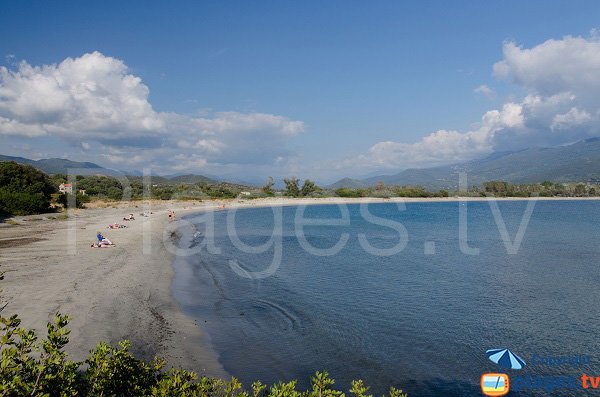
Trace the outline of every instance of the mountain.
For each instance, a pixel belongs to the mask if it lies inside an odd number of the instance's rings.
[[[189,184],[202,183],[212,184],[217,183],[217,180],[201,175],[189,174],[185,174],[187,175],[182,175],[166,177],[170,182],[177,183]]]
[[[78,174],[95,175],[95,174],[110,175],[118,174],[118,172],[104,168],[94,163],[88,162],[78,162],[65,159],[53,158],[48,159],[34,160],[18,157],[0,155],[0,161],[14,161],[20,164],[25,164],[30,165],[48,174],[56,174],[58,173],[67,174],[69,169],[76,169]]]
[[[359,180],[343,179],[330,186],[334,188],[345,187],[366,187],[371,186],[382,180],[387,185],[419,185],[431,190],[444,189],[458,189],[458,174],[466,171],[469,185],[479,185],[484,182],[494,180],[502,180],[515,183],[535,183],[547,180],[561,182],[600,180],[600,138],[592,138],[569,145],[546,148],[532,148],[514,152],[496,152],[485,158],[451,165],[419,169],[408,169],[393,175],[383,175]]]
[[[117,176],[122,176],[126,175],[130,178],[141,178],[142,174],[138,172],[124,172],[108,169],[91,162],[78,162],[65,159],[53,158],[49,159],[33,160],[21,157],[17,157],[0,155],[0,161],[14,161],[20,164],[25,164],[30,165],[48,174],[68,174],[69,170],[79,175],[94,175]],[[201,175],[183,174],[162,177],[153,175],[152,178],[153,183],[176,183],[189,184],[201,182],[212,184],[219,182],[215,179]]]
[[[343,188],[353,188],[353,189],[366,187],[368,186],[365,180],[356,179],[348,178],[344,178],[328,186],[328,188],[334,189]]]

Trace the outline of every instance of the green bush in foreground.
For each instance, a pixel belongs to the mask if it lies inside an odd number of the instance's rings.
[[[100,342],[84,363],[70,361],[64,351],[70,331],[66,328],[69,318],[57,312],[54,323],[48,323],[47,339],[40,340],[34,331],[25,329],[16,315],[9,318],[0,317],[0,347],[1,351],[0,374],[0,396],[108,396],[190,396],[213,397],[345,397],[344,393],[333,388],[334,382],[325,371],[316,373],[311,379],[311,389],[304,391],[296,390],[296,381],[277,383],[269,388],[260,382],[252,383],[250,391],[245,390],[240,382],[235,378],[227,380],[205,377],[199,379],[195,373],[180,369],[164,370],[164,361],[157,358],[149,362],[137,359],[129,351],[130,343],[126,341],[120,343],[117,348]],[[352,382],[351,394],[357,397],[369,397],[367,388],[361,380]],[[403,391],[391,387],[389,397],[408,397]]]

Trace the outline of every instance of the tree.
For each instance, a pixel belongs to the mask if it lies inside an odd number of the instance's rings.
[[[273,177],[269,176],[266,183],[262,188],[263,192],[266,194],[270,196],[274,195],[273,189],[274,183]]]
[[[15,215],[27,215],[45,212],[49,210],[51,195],[58,190],[47,175],[31,166],[27,165],[22,165],[15,162],[0,162],[0,212]]]
[[[74,194],[63,194],[59,195],[57,202],[62,205],[65,209],[71,204],[69,203],[74,203],[76,208],[84,208],[84,204],[91,202],[90,196],[79,193]]]
[[[586,194],[586,186],[583,184],[577,184],[575,187],[574,191],[576,196],[582,196]]]
[[[286,186],[286,190],[285,194],[288,196],[297,197],[300,195],[299,181],[297,177],[292,177],[290,178],[286,178],[285,177],[284,182]]]
[[[313,193],[321,190],[314,182],[308,179],[306,179],[303,184],[300,194],[305,197],[310,195]]]

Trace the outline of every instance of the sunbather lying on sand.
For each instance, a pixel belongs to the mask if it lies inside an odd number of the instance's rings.
[[[106,227],[109,229],[114,229],[127,228],[127,226],[122,224],[114,223],[116,224],[110,224]]]
[[[102,242],[100,243],[95,243],[95,242],[91,244],[92,249],[93,248],[106,248],[115,247],[115,245],[114,244],[110,244]]]
[[[124,221],[130,221],[135,220],[135,219],[133,214],[130,214],[123,218]]]

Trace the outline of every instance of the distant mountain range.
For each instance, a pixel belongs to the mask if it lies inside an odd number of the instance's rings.
[[[494,153],[486,158],[450,165],[419,169],[408,169],[392,175],[383,175],[360,179],[344,178],[326,187],[335,189],[343,187],[359,188],[372,186],[381,181],[388,185],[420,185],[430,190],[447,189],[454,190],[458,188],[458,174],[466,171],[469,185],[479,185],[486,181],[501,180],[516,183],[536,183],[548,180],[556,182],[591,181],[600,181],[600,138],[592,138],[569,145],[547,148],[532,148],[514,152]],[[79,162],[57,158],[37,160],[0,155],[0,161],[13,161],[23,164],[28,164],[48,174],[68,173],[68,169],[77,169],[77,174],[87,175],[128,176],[140,177],[141,173],[125,173],[105,168],[90,162]],[[153,176],[153,182],[188,183],[217,183],[217,178],[192,174],[177,174],[163,177]]]
[[[68,174],[69,169],[79,175],[129,176],[130,177],[141,177],[142,173],[134,173],[122,172],[105,168],[97,164],[89,162],[78,162],[65,159],[53,158],[49,159],[33,160],[21,157],[17,157],[0,155],[0,161],[14,161],[20,164],[25,164],[30,165],[47,174]],[[201,182],[210,183],[218,183],[216,179],[210,178],[202,175],[186,174],[182,175],[178,174],[164,177],[152,176],[153,183],[197,183]]]
[[[117,171],[115,171],[104,168],[94,163],[88,162],[78,162],[65,159],[54,158],[37,160],[33,160],[21,157],[17,157],[0,155],[0,161],[14,161],[20,164],[25,164],[30,165],[48,174],[55,174],[60,173],[67,174],[69,168],[74,169],[84,170],[86,174],[97,174],[108,175],[121,174]]]
[[[534,148],[513,152],[494,153],[488,157],[463,163],[420,169],[408,169],[393,175],[384,175],[360,179],[343,178],[328,187],[336,189],[341,187],[358,188],[372,186],[381,181],[389,185],[419,185],[431,190],[444,189],[458,189],[458,174],[466,171],[469,185],[479,185],[485,181],[500,180],[516,183],[534,183],[546,181],[563,182],[600,180],[600,138],[591,138],[571,145],[547,148]]]

